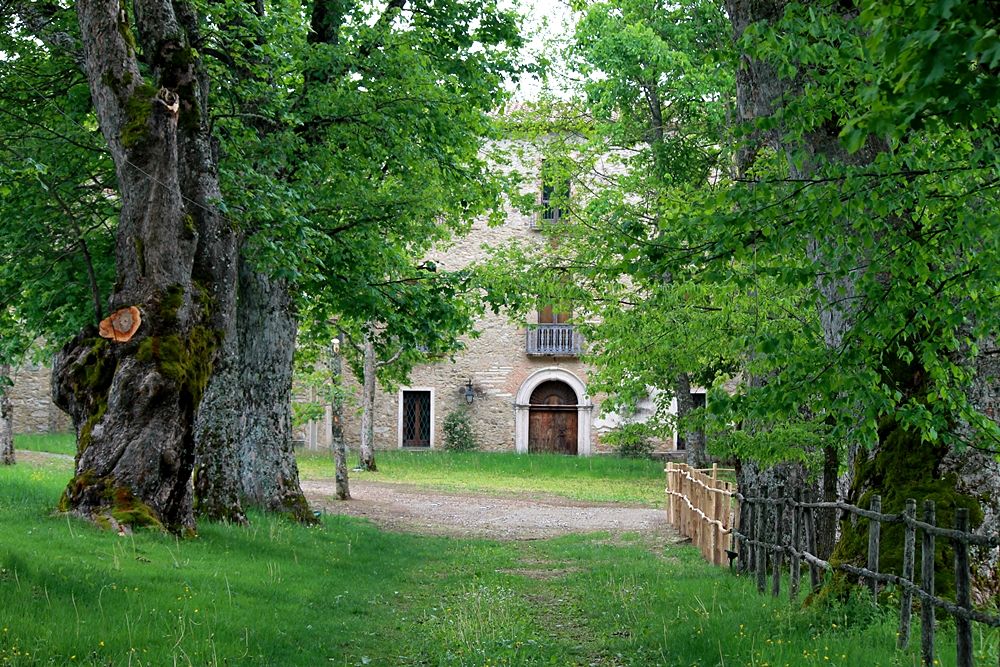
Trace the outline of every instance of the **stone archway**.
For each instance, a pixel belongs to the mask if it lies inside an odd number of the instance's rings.
[[[515,400],[515,444],[517,453],[527,453],[529,449],[529,430],[531,418],[531,395],[543,384],[549,382],[558,382],[567,386],[575,398],[575,405],[560,405],[560,409],[575,408],[577,453],[583,457],[591,454],[591,423],[593,405],[590,400],[583,382],[574,374],[564,369],[552,367],[538,370],[531,374],[519,387]]]

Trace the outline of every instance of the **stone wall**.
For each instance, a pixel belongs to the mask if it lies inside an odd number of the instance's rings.
[[[14,373],[14,384],[10,391],[13,408],[13,428],[15,434],[65,432],[72,431],[72,424],[68,415],[60,410],[51,400],[51,371],[48,367],[32,364],[26,364]]]

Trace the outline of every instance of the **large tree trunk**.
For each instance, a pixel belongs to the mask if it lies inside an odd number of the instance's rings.
[[[199,517],[245,525],[248,521],[241,503],[241,450],[240,409],[245,399],[244,389],[241,385],[239,343],[237,335],[230,335],[224,342],[205,395],[199,407],[195,424],[196,462],[194,481],[196,511]]]
[[[162,525],[174,531],[194,530],[191,476],[194,463],[194,418],[211,373],[219,345],[228,330],[234,265],[232,231],[218,211],[219,190],[207,123],[207,78],[193,45],[199,43],[196,17],[186,1],[135,0],[136,30],[129,24],[123,5],[115,0],[82,0],[77,6],[84,52],[84,64],[99,123],[115,163],[122,205],[116,243],[117,284],[110,298],[111,310],[135,305],[142,313],[142,325],[129,341],[100,339],[92,328],[81,333],[55,357],[52,388],[56,403],[72,416],[79,436],[75,473],[60,503],[61,509],[126,525]],[[151,77],[144,79],[133,35],[138,36]]]
[[[4,383],[10,376],[10,366],[4,365],[0,367],[0,465],[15,465],[15,453],[13,441],[13,409],[9,394],[8,387]]]
[[[807,500],[815,499],[816,487],[810,481],[809,472],[804,465],[797,463],[781,464],[765,468],[751,461],[738,461],[736,469],[738,489],[747,497],[759,498],[766,492],[771,499],[779,495],[783,497],[793,497],[800,491]],[[765,539],[777,544],[779,539],[785,539],[791,532],[791,512],[784,513],[783,536],[776,536],[774,530],[773,505],[763,510],[758,504],[752,511],[765,511],[767,518],[764,523]],[[752,547],[741,541],[740,546],[739,561],[741,570],[746,570],[750,565],[754,556]],[[746,535],[751,532],[749,522],[756,523],[756,516],[741,516],[741,532]]]
[[[949,447],[924,441],[919,434],[905,427],[892,411],[880,416],[877,447],[869,453],[857,453],[849,448],[849,488],[847,500],[865,507],[873,495],[880,494],[883,512],[900,512],[907,497],[934,498],[938,501],[938,522],[950,522],[954,507],[965,506],[973,510],[973,523],[982,516],[974,499],[960,492],[957,475],[945,475],[944,463],[950,452]],[[820,269],[815,284],[819,296],[818,309],[827,348],[833,353],[844,347],[846,336],[854,324],[855,314],[866,306],[857,296],[858,273],[837,271],[842,266],[866,266],[866,258],[837,256],[843,244],[815,237],[806,240],[804,250]],[[859,167],[870,165],[888,146],[884,140],[869,137],[857,153],[848,153],[840,142],[841,125],[835,118],[794,139],[787,139],[780,124],[760,136],[779,154],[787,155],[790,175],[793,179],[807,179],[815,175],[816,165],[825,162]],[[809,77],[809,68],[801,68],[794,78],[781,78],[773,66],[744,53],[737,75],[737,99],[742,118],[749,120],[773,117],[781,105],[800,94]],[[883,382],[908,398],[926,395],[926,375],[919,363],[900,360],[895,349],[885,349],[883,357]],[[726,7],[738,43],[747,26],[760,21],[773,24],[781,18],[788,3],[784,0],[727,0]],[[860,522],[844,521],[831,560],[865,565],[866,543],[861,532],[866,529]],[[901,533],[890,526],[883,535],[883,564],[889,569],[898,568],[902,550]],[[851,233],[849,220],[843,220],[841,229],[829,233],[840,236]],[[842,6],[847,18],[851,18],[849,6]],[[752,152],[742,155],[747,161],[753,158]],[[945,580],[941,588],[946,591],[949,583]]]
[[[684,421],[695,408],[691,392],[690,376],[686,373],[680,373],[677,377],[675,384],[675,390],[677,405],[678,434],[683,436],[686,447],[686,463],[695,468],[704,468],[710,462],[707,453],[704,432],[685,426]]]
[[[363,386],[360,450],[360,468],[367,471],[377,471],[374,452],[374,416],[377,376],[377,365],[375,348],[370,332],[364,335]]]
[[[288,514],[300,521],[311,522],[315,520],[301,489],[294,455],[291,422],[292,367],[297,329],[293,304],[285,282],[268,277],[244,259],[240,262],[240,296],[238,313],[240,350],[240,373],[238,383],[242,440],[236,468],[240,478],[240,492],[248,504],[270,511]]]

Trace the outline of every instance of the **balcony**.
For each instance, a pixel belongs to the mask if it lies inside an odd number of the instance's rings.
[[[526,334],[526,354],[531,355],[554,356],[580,356],[582,349],[582,337],[575,329],[573,325],[567,324],[538,324],[528,326]]]

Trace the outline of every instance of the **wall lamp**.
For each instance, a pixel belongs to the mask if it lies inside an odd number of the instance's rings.
[[[464,389],[464,396],[466,403],[471,405],[473,402],[475,397],[471,379],[472,378],[468,379]]]

